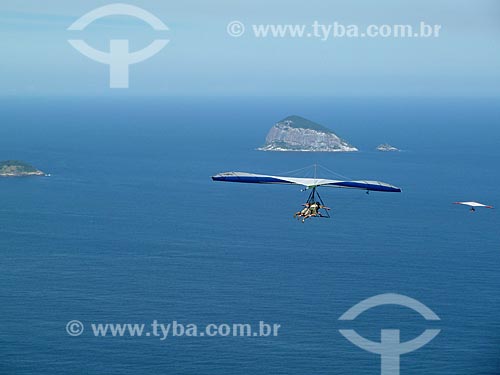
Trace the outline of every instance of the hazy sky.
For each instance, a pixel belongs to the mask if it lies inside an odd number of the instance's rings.
[[[98,0],[17,0],[12,2],[2,1],[0,8],[0,36],[2,43],[0,82],[3,95],[173,95],[218,96],[222,95],[257,96],[289,95],[294,96],[495,96],[500,94],[500,2],[496,0],[378,0],[311,1],[231,0],[164,0],[123,1],[143,8],[156,15],[171,29],[167,32],[155,31],[147,24],[129,17],[109,17],[95,22],[82,32],[68,31],[69,25],[90,10],[113,2]],[[441,37],[428,39],[356,39],[278,38],[259,39],[251,35],[251,24],[311,24],[316,20],[323,24],[357,24],[362,28],[372,24],[410,24],[416,27],[422,22],[442,25]],[[171,41],[163,51],[149,60],[131,67],[129,90],[113,90],[109,88],[109,67],[86,58],[68,44],[67,39],[82,39],[95,48],[108,51],[110,39],[129,39],[132,51],[142,49],[157,38],[167,38]],[[234,19],[246,24],[246,34],[239,38],[228,36],[226,25]]]

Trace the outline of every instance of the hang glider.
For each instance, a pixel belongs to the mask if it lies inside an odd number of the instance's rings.
[[[454,204],[462,205],[470,207],[470,211],[472,211],[472,212],[476,211],[476,208],[480,207],[484,208],[493,209],[493,206],[491,206],[476,202],[454,202]]]
[[[261,184],[275,184],[296,185],[305,187],[305,190],[311,190],[303,209],[295,213],[294,217],[302,220],[302,222],[311,217],[317,217],[330,218],[330,208],[326,207],[322,199],[316,189],[322,187],[338,188],[359,189],[367,191],[367,193],[371,191],[388,192],[401,192],[401,189],[392,185],[382,182],[376,181],[354,180],[356,181],[346,180],[335,180],[315,178],[303,178],[266,175],[241,172],[226,172],[212,176],[212,181]]]

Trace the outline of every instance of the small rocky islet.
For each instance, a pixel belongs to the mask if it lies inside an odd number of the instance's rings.
[[[47,176],[47,174],[40,170],[25,162],[17,160],[9,160],[5,161],[0,161],[0,177],[16,177],[39,176]]]

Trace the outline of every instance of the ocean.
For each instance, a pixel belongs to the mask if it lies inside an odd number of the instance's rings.
[[[381,329],[400,329],[402,342],[413,339],[429,328],[442,330],[428,345],[401,357],[401,374],[500,374],[500,250],[498,210],[480,210],[472,214],[464,207],[451,204],[456,201],[479,201],[499,207],[500,111],[498,100],[474,98],[144,98],[118,97],[114,98],[54,98],[4,99],[0,107],[0,160],[20,158],[51,174],[48,178],[0,179],[0,374],[182,374],[213,375],[298,374],[379,374],[381,357],[358,348],[340,335],[339,329],[354,329],[369,340],[380,341]],[[224,170],[279,174],[317,164],[350,178],[381,180],[403,188],[402,194],[374,193],[344,189],[323,189],[320,194],[333,213],[331,219],[313,219],[303,224],[291,217],[308,196],[300,187],[215,183],[209,177]],[[293,113],[326,125],[361,150],[357,153],[274,153],[257,151],[272,124]],[[155,321],[188,324],[280,324],[279,335],[271,337],[126,337],[94,337],[91,323],[149,323]],[[428,321],[413,310],[399,306],[381,306],[367,311],[351,322],[339,321],[340,316],[363,299],[386,293],[402,294],[422,302],[439,316],[440,321]],[[69,336],[65,325],[74,319],[82,322],[86,330],[78,337]],[[387,142],[404,150],[397,153],[376,152],[375,146]]]

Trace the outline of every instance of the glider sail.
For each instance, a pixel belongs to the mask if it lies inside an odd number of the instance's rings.
[[[455,202],[455,204],[463,205],[468,206],[473,208],[478,207],[482,207],[491,209],[494,207],[487,205],[476,202]]]
[[[279,184],[300,185],[309,188],[324,187],[360,189],[369,191],[392,192],[401,192],[401,189],[392,185],[383,182],[375,181],[366,181],[362,180],[356,181],[347,181],[312,178],[305,178],[287,177],[257,174],[242,172],[224,172],[211,177],[215,181],[245,183],[268,184]]]

